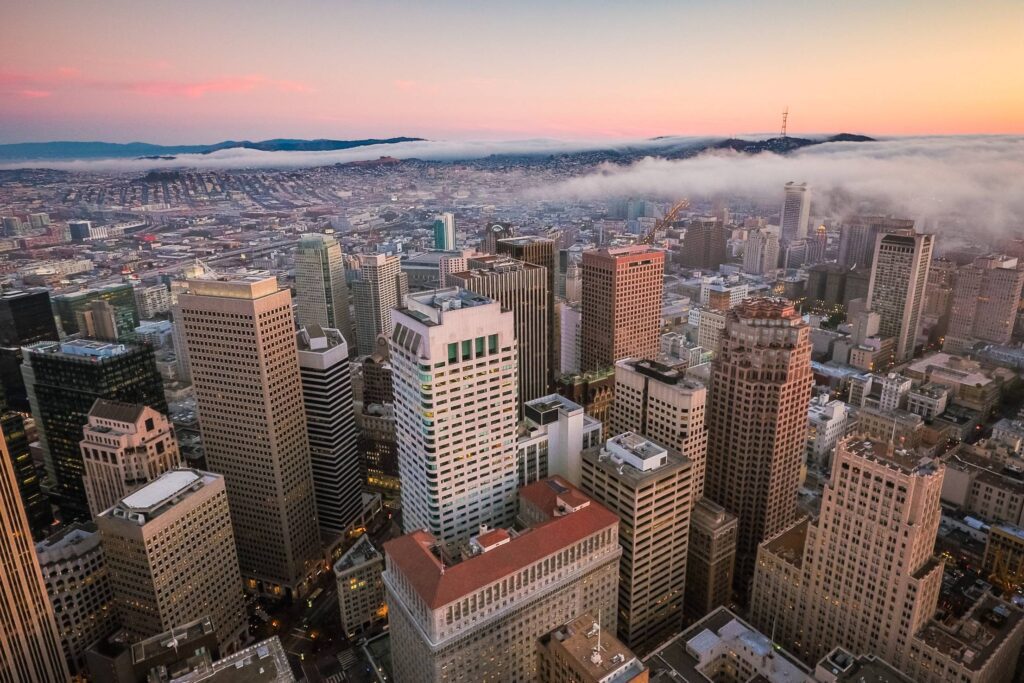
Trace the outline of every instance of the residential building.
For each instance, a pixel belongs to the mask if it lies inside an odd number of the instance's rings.
[[[662,307],[664,252],[644,246],[631,246],[584,252],[582,261],[583,285],[581,334],[581,371],[591,371],[613,366],[616,361],[626,357],[653,358],[658,352]]]
[[[745,600],[753,573],[758,543],[787,527],[796,518],[796,502],[806,446],[807,414],[813,380],[811,370],[809,328],[792,304],[782,299],[749,299],[730,311],[719,354],[712,363],[707,415],[708,441],[705,495],[739,518],[735,584],[741,600]]]
[[[482,524],[495,527],[509,526],[515,514],[518,345],[514,335],[514,316],[494,300],[457,287],[408,295],[405,308],[394,310],[395,328],[389,343],[393,376],[403,523],[406,530],[425,529],[447,545],[465,540]]]
[[[784,190],[784,199],[779,223],[780,229],[780,243],[787,244],[807,238],[810,207],[810,192],[806,183],[791,182],[786,183]]]
[[[295,255],[295,318],[298,325],[308,327],[315,325],[321,328],[339,330],[350,347],[356,347],[356,342],[350,318],[348,285],[346,280],[344,259],[340,245],[333,236],[319,234],[305,234],[299,241]]]
[[[120,623],[130,637],[140,641],[208,614],[212,618],[221,652],[234,652],[248,635],[248,622],[224,479],[221,475],[189,469],[174,469],[130,494],[95,520],[101,534]]]
[[[632,651],[612,634],[602,629],[599,621],[592,613],[584,613],[557,627],[540,638],[538,645],[539,666],[537,680],[541,683],[649,683],[648,670]]]
[[[32,545],[29,525],[22,506],[17,483],[5,442],[0,439],[0,529],[5,530],[0,536],[0,678],[6,683],[37,683],[41,681],[60,683],[70,679],[52,606],[48,598],[38,561]],[[614,544],[614,539],[610,538],[607,543]]]
[[[622,552],[619,544],[618,517],[560,478],[538,481],[519,490],[519,519],[523,532],[483,528],[472,540],[463,559],[445,553],[443,540],[423,529],[385,543],[386,570],[383,575],[389,612],[391,650],[403,655],[392,659],[396,683],[430,683],[439,681],[536,680],[538,675],[537,642],[545,633],[583,613],[599,614],[602,629],[615,630],[619,559]]]
[[[944,339],[943,350],[951,353],[962,354],[970,350],[978,343],[1007,344],[1011,339],[1024,285],[1024,269],[1018,265],[1018,258],[1001,255],[990,255],[975,259],[972,265],[957,268],[949,318],[948,330]]]
[[[305,593],[309,578],[319,562],[319,543],[307,427],[290,294],[270,274],[256,274],[188,281],[188,292],[178,296],[207,465],[225,478],[240,566],[249,590],[275,595]]]
[[[94,518],[124,497],[169,470],[179,466],[182,461],[173,425],[164,415],[149,407],[98,398],[89,411],[80,446],[84,468],[83,480],[90,513]]]
[[[524,407],[524,420],[520,423],[517,444],[518,480],[521,487],[538,480],[556,476],[562,477],[575,486],[579,486],[581,473],[581,454],[583,450],[600,445],[603,427],[600,422],[585,414],[583,407],[557,394],[552,394],[529,402]]]
[[[387,622],[387,611],[382,574],[384,570],[384,557],[373,545],[368,536],[364,534],[341,557],[334,565],[342,627],[347,638],[353,639],[377,625]]]
[[[358,355],[368,355],[373,353],[378,334],[390,337],[392,329],[392,310],[402,306],[408,291],[408,278],[401,270],[399,257],[380,254],[358,254],[359,278],[352,283],[352,292],[355,306],[355,332],[358,348]]]
[[[907,361],[913,357],[918,329],[924,304],[928,271],[931,262],[934,239],[934,235],[908,230],[878,234],[867,299],[867,308],[878,313],[880,317],[879,334],[896,339],[895,359],[898,364]]]
[[[349,360],[349,347],[340,330],[311,325],[300,329],[296,336],[303,399],[305,410],[317,518],[323,538],[342,535],[359,517],[362,511],[362,489],[365,478],[360,461],[352,388],[352,375]]]

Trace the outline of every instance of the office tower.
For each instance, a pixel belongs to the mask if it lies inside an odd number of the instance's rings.
[[[850,438],[840,443],[822,501],[821,515],[815,522],[801,521],[766,540],[760,548],[751,606],[752,620],[762,628],[772,627],[776,639],[807,661],[815,661],[837,645],[852,651],[873,653],[902,669],[909,663],[909,643],[935,612],[943,575],[943,563],[932,556],[941,517],[940,497],[944,468],[933,460],[895,449],[889,444]]]
[[[5,236],[11,237],[20,235],[22,231],[22,222],[20,218],[16,216],[9,216],[7,217],[3,217],[3,227]]]
[[[806,264],[815,264],[820,263],[826,260],[826,254],[828,247],[828,235],[826,225],[819,225],[809,236],[807,242],[807,249]]]
[[[559,375],[566,375],[578,373],[580,369],[582,311],[579,303],[571,304],[563,302],[558,302],[557,307],[560,331]]]
[[[573,262],[567,266],[565,277],[565,291],[564,296],[567,302],[572,303],[580,303],[582,296],[582,271],[578,263]]]
[[[344,260],[340,244],[330,235],[306,234],[301,237],[295,255],[295,318],[298,325],[308,327],[314,325],[327,329],[338,329],[352,348],[356,343],[350,320],[348,286],[346,280]]]
[[[581,490],[619,516],[619,541],[623,551],[620,563],[618,602],[619,618],[618,635],[632,649],[645,654],[680,628],[682,623],[690,517],[693,503],[693,467],[688,459],[658,443],[631,432],[625,432],[608,440],[603,448],[589,449],[583,453]]]
[[[501,222],[495,222],[487,225],[481,245],[481,249],[483,253],[492,254],[497,254],[497,243],[499,240],[511,238],[515,236],[515,228],[511,223]]]
[[[230,652],[238,648],[248,633],[246,608],[228,505],[224,478],[217,474],[189,469],[176,469],[167,472],[130,494],[98,517],[96,521],[102,538],[120,623],[132,639],[141,640],[207,615],[212,617],[221,651]]]
[[[50,219],[48,213],[33,213],[28,215],[30,227],[34,229],[42,229],[50,225]]]
[[[907,219],[899,219],[875,216],[856,216],[843,223],[840,228],[840,241],[838,263],[851,269],[856,268],[862,269],[871,267],[874,261],[875,247],[878,235],[887,232],[913,230],[915,221]]]
[[[548,365],[550,355],[548,347],[551,318],[554,312],[549,307],[548,277],[545,268],[502,256],[483,256],[470,259],[469,270],[449,276],[448,281],[451,286],[457,286],[497,301],[503,308],[512,312],[514,317],[514,331],[518,346],[519,368],[519,404],[521,413],[523,403],[547,394],[550,375]]]
[[[846,435],[850,416],[850,406],[839,400],[830,400],[829,394],[825,393],[815,397],[808,411],[808,433],[806,447],[806,463],[822,472],[828,472],[831,465],[832,454],[839,440]]]
[[[69,220],[67,223],[70,239],[74,242],[80,242],[89,240],[92,226],[91,221],[85,220]]]
[[[88,519],[89,507],[83,477],[85,471],[80,444],[89,413],[98,398],[146,406],[166,415],[167,405],[152,348],[80,339],[66,342],[41,342],[27,347],[23,372],[44,455],[48,479],[52,481],[51,495],[55,495],[66,520]]]
[[[599,614],[602,628],[615,632],[619,556],[618,517],[562,480],[548,478],[519,490],[519,522],[528,530],[514,534],[503,528],[483,529],[471,539],[467,553],[459,556],[438,555],[443,540],[423,529],[384,543],[386,569],[384,575],[392,651],[403,655],[392,659],[396,683],[427,683],[454,680],[531,681],[537,679],[537,639],[555,627],[583,613]]]
[[[133,340],[134,329],[139,325],[139,316],[136,308],[134,290],[130,284],[121,283],[65,294],[60,294],[53,297],[53,307],[59,319],[61,327],[66,335],[86,333],[86,312],[91,303],[98,300],[106,302],[111,306],[118,339],[124,341]]]
[[[362,508],[362,487],[364,479],[360,462],[354,413],[348,345],[339,330],[312,325],[297,332],[298,356],[306,418],[317,518],[322,534],[326,536],[342,535],[360,515]]]
[[[367,355],[373,353],[377,336],[382,334],[390,338],[392,327],[392,310],[402,306],[408,292],[407,275],[400,270],[400,261],[398,257],[379,254],[359,254],[358,259],[360,272],[359,279],[352,283],[352,290],[355,306],[356,322],[355,333],[358,344],[358,355]]]
[[[306,422],[290,294],[279,288],[275,277],[266,274],[238,275],[220,280],[189,280],[189,293],[178,295],[207,464],[225,477],[241,569],[249,589],[274,595],[304,593],[319,552],[319,543]]]
[[[780,222],[780,243],[788,244],[798,240],[806,239],[808,232],[808,226],[810,206],[810,194],[806,183],[796,183],[791,181],[785,184],[784,201],[781,211]]]
[[[429,293],[410,294],[405,308],[394,311],[395,328],[390,343],[394,387],[403,525],[406,530],[425,529],[447,545],[466,540],[479,526],[508,527],[515,514],[518,351],[512,313],[493,300],[457,287]]]
[[[451,274],[462,272],[467,270],[469,258],[474,252],[473,250],[464,250],[460,251],[446,252],[438,257],[438,288],[442,288],[453,285],[449,280]]]
[[[738,518],[707,497],[697,500],[691,513],[690,529],[684,602],[684,613],[689,618],[697,618],[706,614],[718,607],[730,604],[732,600],[738,527]]]
[[[174,302],[170,290],[166,284],[160,283],[150,286],[141,285],[134,288],[135,303],[141,319],[146,320],[152,319],[161,314],[169,313]]]
[[[517,454],[519,485],[524,486],[540,479],[558,476],[578,487],[581,475],[581,454],[584,449],[600,446],[603,428],[600,422],[585,414],[583,407],[556,393],[526,403],[517,444]]]
[[[558,269],[558,254],[556,241],[548,238],[536,236],[523,236],[496,240],[496,253],[521,261],[546,268],[548,299],[547,310],[552,312],[549,322],[548,339],[548,354],[549,383],[553,383],[556,374],[558,346],[558,323],[555,302],[556,284]]]
[[[598,620],[592,613],[585,613],[541,636],[538,645],[539,667],[537,680],[541,683],[648,683],[648,670],[634,653],[612,634],[602,629]]]
[[[83,480],[91,516],[95,517],[125,496],[169,470],[181,465],[181,456],[172,423],[162,414],[151,408],[142,405],[97,399],[88,414],[80,446],[84,469]]]
[[[388,496],[397,496],[399,489],[397,443],[394,404],[393,375],[387,340],[380,336],[375,352],[361,360],[362,379],[361,390],[362,395],[355,405],[355,419],[359,436],[359,450],[368,488]]]
[[[434,240],[434,248],[438,250],[451,250],[455,248],[456,238],[455,218],[453,213],[449,212],[445,212],[438,215],[433,224]]]
[[[615,380],[614,367],[610,366],[597,371],[561,376],[556,383],[556,389],[557,393],[578,404],[582,405],[587,415],[592,417],[604,425],[604,438],[610,437],[610,412],[613,404]]]
[[[1004,345],[1010,342],[1024,284],[1024,271],[1018,264],[1018,258],[1002,255],[992,255],[975,259],[972,265],[959,268],[956,272],[949,326],[943,347],[946,352],[963,354],[979,342]]]
[[[662,312],[664,252],[642,246],[633,246],[583,252],[583,287],[581,337],[581,370],[585,372],[613,366],[616,361],[627,357],[654,358],[658,351]]]
[[[188,360],[188,351],[182,319],[182,312],[176,302],[171,311],[172,321],[172,339],[177,368],[177,375],[180,381],[189,385],[192,382],[191,371]]]
[[[39,341],[60,339],[50,300],[49,291],[44,288],[21,290],[9,290],[0,294],[0,385],[7,404],[11,409],[23,412],[30,411],[23,377],[21,373],[22,353],[21,347]]]
[[[802,239],[786,243],[783,242],[780,266],[784,269],[797,269],[801,268],[806,264],[808,257],[808,244],[807,240]]]
[[[35,548],[47,593],[52,604],[66,662],[73,674],[79,673],[85,663],[87,649],[98,641],[111,635],[117,628],[112,589],[100,535],[94,523],[71,525],[37,544]]]
[[[20,413],[8,410],[0,394],[0,435],[6,444],[7,451],[14,473],[23,507],[34,538],[40,538],[48,532],[54,516],[49,501],[43,494],[39,474],[34,463],[25,424],[25,419]]]
[[[678,262],[685,267],[714,270],[729,259],[727,245],[730,231],[722,224],[714,218],[697,218],[688,222],[683,237],[682,244],[678,253]],[[584,267],[584,291],[586,288],[586,271]]]
[[[846,313],[851,301],[855,299],[866,299],[870,274],[870,269],[851,270],[845,266],[834,263],[823,263],[814,265],[807,269],[806,299],[812,311],[826,316],[837,312]]]
[[[758,543],[788,526],[795,519],[797,493],[800,483],[807,430],[807,411],[813,383],[810,360],[811,348],[808,326],[791,303],[780,299],[749,299],[730,311],[719,353],[712,363],[707,415],[708,443],[705,495],[739,518],[735,588],[745,602],[754,567]]]
[[[373,545],[368,536],[364,534],[338,559],[333,568],[337,584],[337,591],[341,616],[341,624],[347,638],[354,639],[358,635],[387,620],[387,607],[385,601],[384,585],[381,576],[384,569],[384,557]]]
[[[731,281],[724,278],[715,276],[701,278],[700,298],[700,304],[714,310],[725,311],[735,306],[748,297],[749,288],[747,283]]]
[[[7,683],[36,683],[42,681],[58,683],[69,679],[52,608],[46,593],[39,565],[31,540],[29,525],[22,506],[16,480],[6,445],[0,441],[0,527],[3,531],[0,535],[0,679]]]
[[[926,286],[934,239],[934,235],[909,231],[891,232],[878,235],[866,307],[880,315],[879,333],[883,336],[896,338],[895,361],[900,364],[913,358],[918,328],[924,303]]]
[[[703,384],[686,378],[684,368],[674,368],[653,360],[627,358],[616,363],[614,401],[611,413],[611,434],[618,435],[628,431],[644,435],[684,456],[692,465],[692,489],[695,501],[703,496],[707,445],[707,433],[705,426],[706,389]]]
[[[743,271],[751,274],[762,275],[772,271],[777,270],[779,261],[779,241],[776,233],[761,229],[751,231],[746,242],[743,264]]]
[[[116,342],[119,338],[119,331],[117,327],[116,310],[106,301],[100,299],[89,302],[82,313],[82,325],[80,329],[83,336],[100,341]]]

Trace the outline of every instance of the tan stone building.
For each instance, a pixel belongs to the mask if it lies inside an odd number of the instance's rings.
[[[956,269],[948,331],[944,339],[943,350],[952,353],[961,354],[969,350],[977,343],[1008,344],[1011,339],[1024,285],[1024,272],[1018,264],[1018,258],[1001,255],[990,255],[975,259],[973,264]]]
[[[223,279],[188,281],[189,293],[179,295],[178,301],[198,408],[203,443],[209,468],[225,476],[240,565],[249,590],[271,594],[304,593],[321,554],[314,500],[314,487],[290,293],[279,288],[275,277],[268,274],[241,274]]]
[[[705,495],[739,518],[735,583],[741,600],[746,600],[759,542],[786,528],[796,518],[796,501],[804,459],[808,409],[812,385],[810,330],[792,304],[782,299],[748,299],[731,311],[718,357],[713,361],[708,400],[708,450]]]
[[[189,469],[174,469],[129,495],[97,518],[97,525],[102,535],[115,601],[121,624],[131,637],[139,641],[207,615],[211,616],[222,652],[236,651],[247,636],[247,617],[224,480],[221,475]]]
[[[617,361],[626,357],[655,358],[659,349],[659,337],[662,313],[663,276],[665,255],[663,251],[643,246],[630,246],[583,252],[582,275],[581,370],[585,372],[612,366]]]
[[[145,406],[98,399],[90,410],[87,423],[83,428],[83,438],[80,444],[84,468],[83,481],[91,515],[95,517],[128,494],[167,471],[181,464],[181,457],[173,426],[167,418],[156,410]]]
[[[388,603],[391,651],[402,655],[392,659],[396,683],[430,683],[440,681],[534,681],[538,674],[538,638],[582,613],[600,614],[602,629],[615,631],[619,560],[618,517],[561,479],[555,478],[537,482],[519,490],[519,531],[502,529],[482,530],[472,541],[464,557],[447,557],[439,540],[427,531],[414,532],[385,543],[386,570],[383,575]]]
[[[867,308],[880,315],[879,331],[880,336],[896,338],[895,359],[899,364],[911,359],[914,352],[916,337],[924,305],[927,280],[934,242],[934,234],[916,233],[913,229],[878,234],[876,241],[867,300]]]
[[[382,574],[384,567],[384,557],[376,548],[364,533],[356,542],[334,565],[342,627],[347,637],[351,639],[379,623],[386,623],[387,615]]]
[[[541,637],[538,646],[539,663],[537,680],[541,683],[647,683],[649,679],[648,670],[632,651],[612,634],[604,630],[593,614],[585,613],[558,627]]]

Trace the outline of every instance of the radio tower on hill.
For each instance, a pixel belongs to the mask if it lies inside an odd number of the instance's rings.
[[[782,114],[782,120],[781,131],[780,135],[783,139],[787,137],[787,127],[788,109],[788,105],[784,110]]]

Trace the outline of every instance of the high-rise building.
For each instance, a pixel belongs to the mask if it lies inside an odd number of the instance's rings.
[[[86,332],[86,314],[90,304],[95,301],[105,301],[112,309],[113,322],[119,341],[131,341],[134,337],[134,329],[139,325],[139,315],[136,307],[134,290],[131,284],[120,283],[81,291],[53,296],[52,303],[64,333],[70,335]]]
[[[583,407],[556,393],[526,403],[517,444],[518,473],[520,487],[555,475],[564,478],[575,486],[579,485],[582,465],[581,454],[584,449],[600,446],[603,428],[600,422],[585,414]]]
[[[518,343],[519,369],[519,396],[520,412],[524,403],[547,394],[550,375],[548,365],[550,357],[548,346],[549,340],[550,319],[554,312],[549,309],[548,277],[545,269],[539,266],[500,256],[484,256],[471,258],[468,271],[453,274],[446,279],[451,286],[457,286],[495,300],[505,309],[513,312],[515,336]]]
[[[33,213],[28,215],[30,227],[34,229],[42,229],[50,225],[50,219],[48,213]]]
[[[895,361],[901,363],[910,360],[913,356],[918,329],[924,304],[927,279],[934,241],[934,235],[907,230],[880,234],[877,239],[868,293],[867,308],[880,314],[879,333],[884,337],[896,338]]]
[[[167,285],[162,282],[148,286],[143,285],[134,287],[135,302],[140,318],[144,320],[152,319],[158,315],[169,313],[173,304],[173,298]]]
[[[41,289],[9,290],[0,294],[0,386],[7,405],[14,410],[27,413],[30,409],[21,370],[22,358],[22,346],[41,341],[56,340],[60,338],[50,301],[49,290]]]
[[[840,439],[846,435],[850,414],[850,407],[840,400],[830,400],[829,394],[822,394],[814,398],[808,412],[808,431],[806,453],[806,463],[824,473],[829,471],[834,450]]]
[[[784,190],[784,199],[779,223],[780,229],[780,243],[787,244],[807,238],[810,207],[810,196],[809,189],[806,183],[791,182],[786,183]]]
[[[21,219],[17,216],[7,216],[2,219],[5,236],[17,236],[21,234],[23,226]]]
[[[351,284],[355,306],[356,322],[355,333],[358,345],[358,354],[362,356],[373,353],[378,334],[390,337],[392,328],[392,310],[402,306],[408,292],[407,275],[401,271],[399,257],[381,254],[359,254],[358,258],[360,274],[358,279]]]
[[[518,351],[514,333],[514,316],[494,300],[457,287],[408,295],[405,308],[394,310],[395,325],[390,344],[395,400],[403,523],[406,530],[425,529],[447,545],[462,541],[481,526],[507,527],[515,515]]]
[[[301,329],[297,334],[298,354],[307,427],[318,524],[324,537],[343,534],[359,516],[362,509],[361,495],[364,478],[360,462],[352,392],[348,345],[339,330],[312,325]]]
[[[278,287],[276,277],[266,274],[239,275],[216,280],[189,280],[189,292],[178,296],[207,465],[225,477],[240,565],[249,589],[274,595],[305,592],[320,552],[306,422],[290,293]]]
[[[584,613],[561,625],[541,637],[538,644],[539,667],[537,680],[541,683],[648,683],[649,677],[647,669],[634,653],[612,634],[604,630],[594,614]]]
[[[362,371],[361,398],[355,405],[355,418],[359,439],[359,450],[368,488],[388,496],[396,496],[399,490],[397,444],[394,404],[393,376],[387,340],[379,336],[375,353],[363,358],[360,365]]]
[[[560,331],[559,375],[574,374],[580,372],[581,342],[581,307],[579,303],[571,304],[563,302],[558,302],[557,307]]]
[[[840,228],[840,241],[838,263],[850,269],[856,268],[861,269],[870,268],[874,262],[875,246],[878,235],[890,231],[904,231],[913,229],[916,221],[908,219],[899,219],[876,216],[856,216],[843,223]]]
[[[456,234],[455,217],[453,213],[449,212],[444,212],[437,217],[433,223],[434,239],[434,248],[438,250],[451,250],[455,248],[456,240]]]
[[[946,352],[963,354],[979,342],[1004,345],[1010,342],[1020,303],[1022,289],[1024,285],[1024,270],[1018,264],[1018,258],[1002,255],[979,257],[972,264],[956,270],[949,324],[943,348]]]
[[[101,534],[118,614],[122,626],[132,639],[141,640],[207,615],[212,617],[221,651],[230,652],[239,648],[248,632],[247,615],[224,479],[221,475],[190,469],[174,469],[128,495],[96,519]]]
[[[678,262],[685,267],[714,270],[728,260],[728,245],[729,231],[721,222],[714,218],[696,218],[688,222],[686,227],[678,257]],[[584,268],[584,291],[586,288],[586,272]]]
[[[693,468],[689,460],[657,443],[632,432],[626,432],[608,440],[603,448],[589,449],[583,453],[581,489],[587,494],[619,516],[619,541],[623,549],[620,565],[618,600],[618,635],[629,647],[641,653],[648,652],[682,626],[690,518],[693,501]]]
[[[340,244],[330,235],[306,234],[300,239],[295,255],[295,275],[296,303],[295,318],[298,325],[307,327],[314,325],[327,329],[338,329],[352,348],[356,343],[350,320],[348,286],[346,280],[344,260]]]
[[[87,650],[96,642],[111,635],[117,628],[112,589],[100,535],[93,522],[69,526],[36,545],[36,550],[48,596],[53,607],[66,661],[72,673],[79,674],[85,663]]]
[[[22,503],[33,537],[38,539],[46,535],[53,520],[52,508],[49,501],[42,491],[40,477],[34,461],[23,414],[8,410],[0,394],[0,436],[6,444],[8,456],[12,465]]]
[[[889,444],[852,438],[840,443],[822,501],[821,515],[815,522],[801,521],[766,540],[760,549],[751,604],[752,621],[764,629],[771,628],[776,640],[807,661],[815,661],[837,645],[852,651],[871,652],[903,670],[908,663],[911,638],[934,616],[943,576],[943,562],[932,557],[942,515],[940,501],[944,468],[931,459],[895,449]]]
[[[655,358],[658,351],[662,314],[664,252],[644,246],[633,246],[583,252],[583,287],[581,337],[581,370],[588,371],[611,367],[619,360],[626,357]]]
[[[743,271],[751,274],[762,275],[772,271],[777,270],[779,262],[779,243],[778,236],[773,232],[762,229],[751,231],[746,241],[743,264]]]
[[[610,418],[614,395],[615,379],[614,367],[610,366],[595,371],[562,376],[556,383],[556,389],[559,394],[582,406],[587,415],[602,423],[605,438],[610,438]]]
[[[561,479],[545,479],[519,491],[519,523],[528,530],[514,534],[505,528],[483,529],[471,539],[466,554],[449,557],[442,552],[443,540],[423,529],[385,543],[386,569],[384,575],[392,651],[402,655],[392,659],[396,683],[428,683],[444,681],[531,681],[537,679],[537,640],[552,629],[583,613],[599,614],[602,628],[615,632],[619,555],[618,517]]]
[[[375,547],[365,533],[338,559],[333,568],[337,584],[337,591],[341,616],[341,623],[346,635],[350,639],[380,623],[387,622],[387,611],[382,574],[384,567],[384,557]]]
[[[497,241],[514,237],[516,231],[513,224],[505,222],[492,222],[486,226],[481,244],[481,249],[484,253],[493,254],[497,254]]]
[[[707,445],[707,433],[705,426],[706,389],[704,385],[685,376],[685,368],[674,368],[652,360],[629,358],[616,362],[614,401],[611,413],[611,434],[618,435],[628,431],[644,435],[684,456],[692,465],[692,490],[695,501],[703,496]]]
[[[559,268],[557,243],[553,239],[537,236],[522,236],[496,240],[496,254],[507,256],[516,260],[546,268],[548,297],[547,311],[551,311],[548,334],[548,358],[549,383],[553,383],[558,368],[558,320],[555,299]]]
[[[29,525],[23,509],[15,476],[5,444],[0,439],[0,527],[3,531],[0,535],[0,679],[6,683],[37,683],[42,681],[58,683],[70,680],[52,608],[45,589],[39,564],[31,540]]]
[[[732,603],[738,522],[738,518],[705,496],[696,502],[691,513],[690,533],[687,562],[686,591],[684,598],[684,613],[689,618],[698,618],[719,607]]]
[[[83,480],[91,516],[95,517],[127,495],[169,470],[181,465],[181,456],[172,423],[162,414],[151,408],[141,405],[98,399],[89,411],[80,446],[84,467]]]
[[[52,481],[51,494],[55,494],[66,521],[89,518],[89,507],[84,481],[85,468],[80,447],[83,427],[88,423],[88,414],[98,398],[146,406],[166,415],[167,405],[153,350],[148,347],[79,339],[62,343],[42,342],[26,347],[25,363],[22,368],[43,450],[48,478]]]
[[[705,495],[738,517],[736,589],[744,601],[754,569],[758,543],[790,525],[795,518],[807,430],[807,412],[813,381],[811,370],[809,328],[791,303],[782,299],[749,299],[730,311],[719,353],[712,364],[707,414],[708,444]]]

